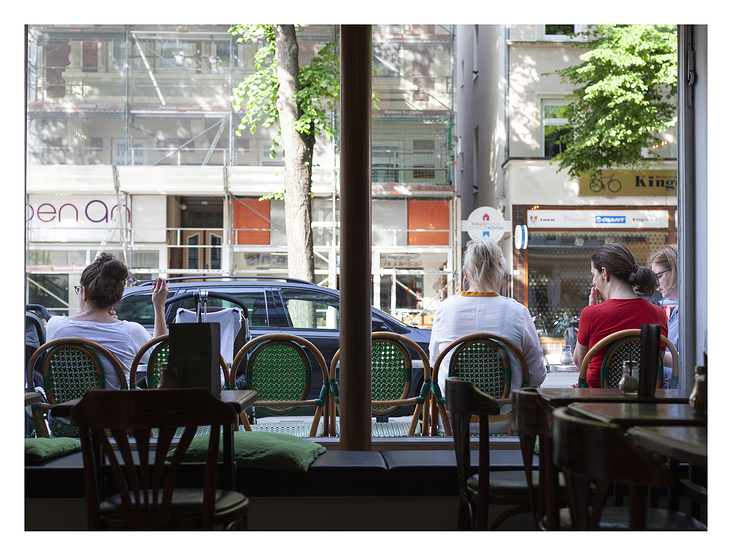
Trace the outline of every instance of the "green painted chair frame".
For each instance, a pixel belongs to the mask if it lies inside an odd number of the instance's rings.
[[[321,417],[324,419],[324,437],[329,434],[329,421],[328,400],[329,394],[328,369],[323,356],[316,346],[304,338],[284,333],[274,333],[260,336],[246,343],[236,355],[231,368],[236,371],[243,363],[247,389],[256,390],[259,398],[253,405],[276,415],[286,415],[301,407],[313,406],[316,408],[309,436],[316,436]],[[323,387],[317,399],[307,399],[312,379],[312,366],[306,350],[310,351],[320,367],[323,379]],[[246,415],[242,413],[241,417],[245,430],[251,430],[251,426]]]
[[[554,410],[552,417],[553,439],[553,461],[565,476],[572,528],[576,530],[670,530],[675,531],[706,530],[705,526],[694,518],[673,510],[646,507],[645,494],[648,488],[666,488],[674,484],[676,477],[657,455],[643,450],[627,438],[620,426],[582,418],[572,415],[570,408],[562,407]],[[629,507],[605,507],[613,483],[630,487]]]
[[[444,410],[444,398],[441,394],[438,383],[438,374],[442,361],[454,350],[450,357],[448,376],[460,378],[474,383],[482,391],[495,398],[499,406],[512,404],[511,391],[512,368],[508,354],[509,350],[515,355],[521,367],[523,388],[529,386],[529,375],[528,364],[522,351],[511,341],[503,337],[488,333],[475,333],[459,338],[442,350],[435,362],[432,370],[431,389],[431,425],[435,435],[437,427],[437,414],[439,413],[447,436],[451,435],[450,419]],[[490,422],[511,420],[511,411],[506,414],[491,416]],[[494,367],[485,372],[486,359]],[[513,432],[509,423],[509,435]]]
[[[160,383],[162,376],[162,366],[168,363],[169,351],[169,335],[165,334],[151,340],[144,345],[137,353],[131,365],[130,377],[135,377],[133,384],[137,384],[137,375],[140,362],[146,353],[150,351],[147,367],[146,378],[146,383],[148,388],[157,388]],[[232,390],[236,388],[231,378],[229,369],[222,355],[220,355],[220,368],[223,370],[224,378],[223,390]]]
[[[408,405],[416,405],[407,434],[414,437],[420,416],[422,420],[422,436],[429,433],[426,402],[430,391],[423,388],[417,396],[409,397],[413,375],[412,357],[409,350],[410,348],[416,352],[422,362],[425,377],[432,375],[428,357],[422,348],[411,339],[391,332],[374,332],[372,336],[372,382],[371,395],[373,416],[387,416],[395,412],[400,407]],[[335,416],[339,410],[339,392],[337,374],[337,368],[340,358],[340,350],[338,350],[332,359],[329,372],[329,379],[331,395],[329,399],[330,415]],[[335,418],[330,420],[331,426],[330,434],[335,436]]]
[[[218,400],[202,387],[177,389],[140,389],[133,391],[89,391],[72,410],[71,419],[81,430],[88,522],[90,530],[170,530],[213,529],[218,526],[229,529],[246,529],[249,501],[242,493],[217,488],[219,450],[222,425],[236,423],[238,418],[233,408]],[[203,488],[175,488],[183,457],[199,427],[210,428],[208,455],[202,480]],[[158,433],[154,441],[151,434],[154,428]],[[176,442],[179,429],[185,430]],[[173,450],[174,454],[168,462],[168,453]]]
[[[30,357],[27,368],[27,380],[29,385],[33,385],[33,370],[38,359],[42,357],[42,365],[43,387],[48,403],[37,403],[32,405],[33,420],[37,435],[47,437],[51,436],[44,422],[43,413],[48,411],[48,423],[51,433],[55,436],[78,436],[78,429],[70,424],[67,419],[53,417],[52,412],[54,405],[82,397],[89,390],[106,388],[106,380],[100,357],[103,357],[109,361],[118,377],[122,389],[127,389],[128,385],[122,365],[114,354],[98,343],[81,338],[59,338],[46,343],[38,348]]]
[[[578,378],[585,379],[591,361],[597,352],[607,347],[601,366],[601,383],[603,388],[617,388],[623,373],[623,363],[629,360],[640,361],[640,341],[641,329],[626,329],[611,334],[601,340],[590,349],[583,359]],[[661,334],[661,343],[672,353],[672,384],[678,384],[678,352],[669,339]],[[661,358],[659,366],[656,385],[656,389],[663,388],[663,367]]]

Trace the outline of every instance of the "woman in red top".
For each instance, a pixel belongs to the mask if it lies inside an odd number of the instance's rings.
[[[589,305],[581,313],[576,346],[573,357],[574,364],[580,368],[585,355],[595,344],[610,334],[625,329],[641,328],[641,324],[661,324],[661,335],[667,335],[667,321],[663,310],[645,299],[638,297],[637,293],[649,296],[655,292],[656,276],[651,269],[646,267],[639,267],[630,249],[625,244],[613,243],[599,247],[591,257],[591,269],[593,285],[589,298]],[[601,387],[600,376],[600,368],[607,348],[596,353],[590,363],[585,380],[580,379],[578,387]]]

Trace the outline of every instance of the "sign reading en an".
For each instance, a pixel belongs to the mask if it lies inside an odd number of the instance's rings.
[[[616,170],[614,171],[603,171],[599,180],[591,184],[589,178],[579,177],[579,196],[677,196],[677,170],[660,170],[626,171]]]

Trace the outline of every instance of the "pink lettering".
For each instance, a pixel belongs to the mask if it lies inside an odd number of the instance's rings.
[[[56,214],[56,210],[54,206],[47,203],[42,203],[38,208],[36,212],[39,220],[43,222],[51,222],[55,218]],[[47,216],[50,215],[50,219],[45,219],[41,216]],[[51,210],[44,209],[44,207],[50,207]]]
[[[95,223],[104,222],[108,222],[108,213],[106,204],[100,200],[91,200],[86,206],[85,210],[85,214],[88,220]],[[90,206],[96,203],[100,204],[104,207],[103,215],[100,219],[96,220],[90,216],[89,212]]]

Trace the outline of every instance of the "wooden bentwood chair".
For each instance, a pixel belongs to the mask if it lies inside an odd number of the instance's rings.
[[[138,352],[131,365],[130,377],[133,384],[141,384],[141,378],[138,374],[138,368],[145,354],[150,351],[145,378],[145,382],[148,388],[157,388],[161,381],[163,365],[168,364],[169,352],[169,333],[155,338],[146,343]],[[223,372],[224,378],[223,390],[231,390],[236,389],[228,367],[223,356],[224,355],[220,355],[220,367]]]
[[[641,343],[640,345],[641,329],[626,329],[611,334],[604,338],[592,347],[585,356],[582,362],[579,374],[579,379],[586,379],[587,371],[592,359],[598,351],[607,348],[600,368],[602,388],[617,388],[623,374],[625,361],[640,361]],[[674,389],[678,383],[678,352],[666,336],[661,335],[660,340],[672,354],[672,373],[671,384]],[[662,358],[660,357],[656,388],[663,388],[663,369]]]
[[[553,460],[556,466],[563,471],[567,485],[567,494],[573,530],[666,530],[677,531],[706,530],[705,526],[695,519],[676,511],[657,508],[646,508],[644,493],[647,488],[666,488],[675,482],[674,474],[657,457],[641,449],[628,440],[619,426],[572,416],[568,407],[554,409],[552,420],[553,424]],[[612,483],[630,486],[630,507],[605,507]]]
[[[72,410],[71,421],[81,429],[89,530],[178,530],[226,528],[231,529],[246,529],[248,499],[239,492],[216,489],[221,425],[237,423],[237,416],[233,408],[215,398],[205,388],[184,388],[125,391],[89,391]],[[202,489],[174,488],[184,456],[199,427],[210,426],[208,450]],[[114,484],[117,492],[110,495],[104,489],[104,484]],[[178,443],[172,442],[180,427],[185,429]],[[157,429],[157,441],[150,439]]]
[[[530,388],[513,391],[513,428],[519,435],[521,449],[536,529],[555,530],[559,528],[559,506],[564,497],[564,482],[552,460],[552,412],[554,408],[539,396],[535,389]],[[538,496],[534,495],[534,485],[533,457],[537,437],[539,449]]]
[[[374,332],[372,336],[372,372],[371,395],[373,416],[387,416],[395,412],[400,406],[415,405],[407,436],[414,436],[419,419],[422,416],[422,435],[427,436],[428,430],[427,407],[425,402],[429,394],[429,390],[423,390],[415,396],[409,397],[413,375],[413,366],[409,349],[414,350],[422,361],[425,377],[430,376],[429,358],[419,345],[404,336],[389,332]],[[331,421],[331,435],[335,436],[335,416],[339,408],[339,390],[337,376],[337,368],[340,358],[340,350],[338,350],[331,361],[329,377],[332,407],[330,413],[333,417]]]
[[[475,333],[459,338],[444,348],[437,358],[432,369],[432,385],[431,418],[433,430],[437,429],[437,412],[442,419],[446,435],[451,435],[450,419],[443,409],[444,402],[438,383],[439,369],[444,358],[450,356],[448,377],[455,377],[472,382],[483,392],[493,397],[500,407],[512,404],[511,392],[512,364],[508,354],[509,350],[515,356],[521,366],[522,378],[522,387],[529,387],[529,375],[528,364],[521,350],[511,341],[500,336],[488,333]],[[511,411],[490,415],[489,422],[509,421],[508,435],[513,434],[510,423]]]
[[[459,530],[488,530],[488,516],[490,503],[515,506],[498,516],[491,525],[491,530],[497,529],[500,524],[508,518],[519,513],[530,512],[534,504],[531,500],[533,490],[529,490],[523,471],[508,471],[490,472],[490,454],[488,416],[499,414],[500,410],[497,400],[482,392],[471,382],[448,376],[446,380],[446,406],[451,415],[459,485],[459,505],[458,526]],[[473,415],[478,416],[480,433],[479,440],[479,457],[478,474],[470,476],[470,422]],[[534,473],[531,481],[536,483],[539,475]]]
[[[328,381],[328,372],[324,357],[315,345],[303,338],[288,334],[274,333],[260,336],[246,343],[236,355],[231,368],[231,374],[235,376],[241,363],[245,365],[244,373],[247,389],[257,390],[259,400],[254,403],[254,407],[263,407],[267,412],[277,415],[286,415],[293,412],[297,407],[315,406],[315,413],[309,436],[316,436],[321,416],[324,415],[324,436],[329,432],[328,421],[329,415],[327,404],[329,394]],[[312,354],[321,370],[323,385],[319,397],[315,399],[307,399],[312,379],[312,369],[308,351]],[[244,428],[250,432],[251,426],[245,413],[241,416]]]
[[[59,338],[46,343],[38,348],[30,357],[27,367],[27,383],[31,392],[33,387],[33,371],[38,359],[43,356],[42,371],[44,392],[48,403],[38,403],[32,405],[33,422],[38,436],[49,437],[49,432],[44,422],[43,412],[48,411],[48,426],[55,437],[78,437],[78,429],[70,424],[67,419],[54,417],[52,409],[54,405],[82,397],[88,391],[94,389],[105,389],[106,379],[100,358],[109,360],[118,378],[121,389],[127,389],[128,385],[122,365],[114,354],[98,343],[81,338]]]

